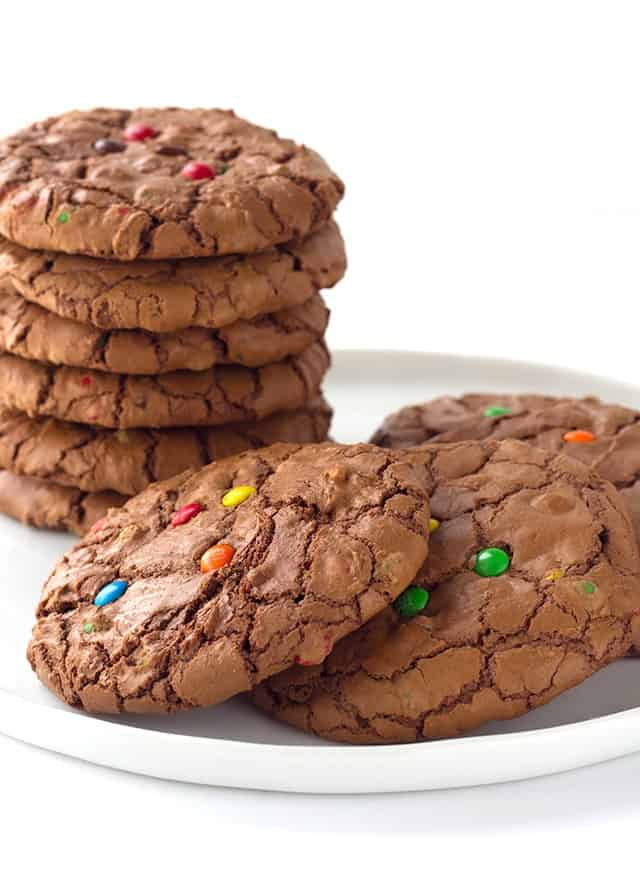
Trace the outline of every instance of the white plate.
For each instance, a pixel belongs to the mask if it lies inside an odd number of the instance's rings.
[[[40,584],[72,539],[24,528],[0,516],[0,559],[4,575],[0,597],[0,617],[3,623],[0,645],[0,731],[33,744],[104,765],[157,777],[215,785],[299,792],[338,793],[389,792],[441,788],[507,781],[562,771],[620,756],[640,748],[640,660],[620,661],[548,705],[518,720],[487,726],[481,734],[462,739],[403,746],[357,747],[329,745],[265,718],[242,697],[217,708],[169,717],[88,717],[59,704],[33,677],[24,654]],[[640,406],[640,390],[618,382],[544,366],[460,356],[385,352],[338,352],[326,391],[336,410],[334,434],[339,441],[366,440],[386,413],[400,406],[440,394],[470,391],[532,391],[575,395],[596,394],[608,400]]]

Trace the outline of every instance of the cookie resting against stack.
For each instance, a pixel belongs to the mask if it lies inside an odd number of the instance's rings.
[[[431,537],[428,559],[401,600],[339,643],[322,664],[293,667],[265,681],[253,694],[256,703],[279,720],[332,740],[360,744],[408,742],[463,734],[487,722],[513,718],[546,703],[612,661],[626,655],[640,636],[640,557],[622,499],[614,487],[576,460],[517,441],[467,441],[448,445],[427,445],[414,451],[433,479]]]
[[[409,447],[423,443],[449,443],[464,440],[515,439],[526,440],[539,448],[569,455],[597,471],[600,476],[613,483],[622,495],[632,520],[637,539],[640,543],[640,412],[620,405],[604,403],[593,397],[579,399],[538,395],[470,394],[457,398],[447,396],[404,408],[390,415],[373,436],[372,443],[391,448]]]
[[[85,531],[106,509],[155,481],[239,451],[278,441],[309,443],[327,439],[331,415],[320,390],[330,360],[324,341],[329,314],[319,291],[337,284],[346,270],[344,243],[332,215],[343,194],[343,184],[316,153],[224,111],[169,109],[76,111],[37,123],[0,143],[0,470],[0,511],[32,525]]]

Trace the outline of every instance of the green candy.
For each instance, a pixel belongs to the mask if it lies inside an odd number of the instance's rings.
[[[397,599],[394,604],[396,610],[402,617],[413,617],[425,609],[429,603],[430,597],[430,593],[424,588],[417,586],[409,586]]]
[[[511,562],[509,555],[503,549],[494,547],[490,547],[484,549],[477,553],[475,564],[475,572],[482,577],[495,577],[500,575],[508,570]]]
[[[485,417],[497,417],[511,414],[511,408],[498,405],[494,405],[496,406],[491,406],[485,409],[484,414]]]
[[[69,220],[70,216],[67,212],[62,212],[57,216],[57,221],[62,224],[66,224]]]
[[[589,595],[593,594],[596,590],[596,585],[592,582],[587,581],[582,583],[582,587],[583,593]]]
[[[86,634],[91,634],[95,629],[95,628],[94,624],[90,623],[85,623],[83,626],[83,632]]]

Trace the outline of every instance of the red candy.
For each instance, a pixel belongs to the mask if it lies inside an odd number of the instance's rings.
[[[158,135],[158,131],[150,126],[143,124],[132,124],[125,129],[123,134],[125,139],[128,141],[143,141]]]
[[[184,177],[194,181],[215,178],[217,174],[217,170],[205,163],[196,161],[191,161],[184,166],[181,173]]]
[[[88,376],[84,376],[81,380],[81,384],[86,387],[90,386],[92,381],[90,377]]]
[[[296,656],[294,659],[295,664],[306,667],[315,666],[318,662],[311,660],[303,660],[300,656]]]
[[[171,527],[174,528],[188,522],[203,510],[203,506],[199,503],[192,503],[184,506],[175,513],[171,521]]]

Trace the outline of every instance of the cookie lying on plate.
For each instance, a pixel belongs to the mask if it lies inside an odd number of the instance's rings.
[[[218,426],[236,422],[262,420],[277,412],[303,408],[318,395],[321,382],[329,366],[329,354],[323,342],[316,342],[299,354],[277,363],[256,368],[224,364],[205,371],[182,371],[152,376],[139,376],[48,365],[0,352],[0,406],[21,411],[31,416],[51,416],[58,419],[116,429],[143,428],[174,428],[180,426]]]
[[[428,552],[429,480],[424,464],[407,454],[364,445],[342,446],[331,444],[296,446],[281,444],[223,460],[199,471],[156,484],[107,517],[61,561],[44,586],[27,656],[42,682],[70,705],[97,712],[155,712],[215,704],[300,661],[319,662],[327,656],[334,642],[360,626],[394,600],[414,577]]]
[[[132,111],[100,108],[48,118],[0,141],[0,233],[29,249],[45,249],[129,261],[143,257],[153,259],[197,257],[234,253],[252,253],[311,233],[329,219],[345,191],[342,183],[317,153],[236,116],[232,111],[213,109],[147,108]]]
[[[518,441],[489,441],[425,447],[420,454],[433,479],[430,555],[414,583],[391,608],[339,643],[321,666],[292,668],[266,681],[254,693],[256,703],[278,719],[332,740],[356,743],[408,742],[462,734],[487,722],[519,716],[547,702],[613,660],[625,655],[640,635],[640,558],[622,500],[614,488],[574,459],[539,450]]]
[[[190,468],[195,469],[227,456],[279,442],[302,443],[322,442],[327,439],[332,411],[320,396],[303,409],[276,414],[256,423],[242,423],[214,428],[194,428],[153,430],[135,429],[114,431],[46,418],[31,418],[20,412],[0,410],[0,466],[20,475],[48,480],[55,483],[91,492],[110,490],[129,496],[140,492],[154,481],[164,480]]]
[[[534,395],[469,394],[459,398],[445,397],[402,409],[388,417],[372,439],[372,443],[391,448],[408,447],[426,442],[443,443],[465,440],[504,439],[510,438],[528,441],[541,448],[570,455],[596,470],[602,477],[612,482],[620,491],[630,512],[636,535],[640,542],[640,412],[623,406],[606,404],[595,398],[576,399]]]
[[[304,241],[285,245],[256,255],[179,261],[137,261],[126,264],[86,257],[63,255],[48,251],[30,251],[0,237],[0,290],[14,293],[64,318],[104,329],[141,329],[158,333],[168,333],[194,327],[221,328],[239,321],[297,306],[309,300],[319,289],[331,287],[343,278],[346,268],[345,247],[337,225],[331,221]]]
[[[281,361],[290,356],[297,355],[322,338],[328,324],[329,312],[318,293],[301,305],[249,320],[241,320],[221,329],[189,328],[166,334],[158,334],[136,330],[116,330],[106,331],[60,317],[18,295],[0,290],[0,349],[25,359],[114,373],[153,375],[179,370],[202,371],[223,363],[257,367]]]

